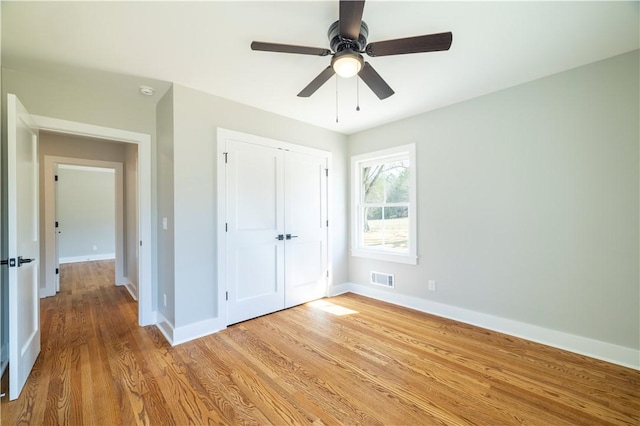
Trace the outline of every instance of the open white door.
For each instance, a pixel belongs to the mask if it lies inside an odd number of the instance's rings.
[[[59,203],[58,192],[59,188],[58,181],[58,166],[57,162],[54,166],[55,179],[54,180],[54,189],[55,211],[54,210],[55,218],[55,224],[54,228],[55,236],[55,240],[54,244],[55,252],[54,260],[55,266],[55,293],[58,293],[60,290],[60,265],[59,261],[60,255],[59,249],[60,243],[60,234],[61,232],[59,224]]]
[[[8,151],[7,158],[8,184],[8,214],[9,272],[9,392],[10,401],[17,399],[40,352],[38,257],[39,253],[38,222],[38,132],[29,114],[14,94],[9,94],[7,106]]]

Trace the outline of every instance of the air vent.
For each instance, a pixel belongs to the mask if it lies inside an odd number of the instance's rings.
[[[370,276],[370,283],[375,284],[393,288],[394,286],[394,275],[383,273],[371,271]]]

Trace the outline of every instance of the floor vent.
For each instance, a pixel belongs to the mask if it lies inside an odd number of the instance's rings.
[[[370,283],[375,284],[393,288],[394,286],[394,275],[383,273],[371,271],[370,276]]]

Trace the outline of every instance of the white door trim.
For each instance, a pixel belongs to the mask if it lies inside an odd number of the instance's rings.
[[[139,261],[138,294],[139,313],[138,320],[140,326],[155,324],[157,313],[153,308],[152,277],[152,256],[151,181],[151,136],[147,134],[76,122],[41,116],[34,115],[33,118],[39,129],[57,133],[68,134],[101,139],[106,141],[132,143],[137,144],[138,150],[138,198],[140,253]]]
[[[115,170],[115,253],[116,257],[115,272],[115,280],[117,285],[126,285],[126,279],[124,272],[124,236],[123,167],[122,162],[115,162],[45,155],[44,160],[44,208],[45,222],[44,226],[45,234],[44,242],[45,246],[44,271],[44,285],[41,289],[40,297],[48,297],[56,295],[56,279],[55,275],[56,254],[55,242],[56,236],[55,221],[56,201],[54,185],[55,165],[73,165],[106,168]]]

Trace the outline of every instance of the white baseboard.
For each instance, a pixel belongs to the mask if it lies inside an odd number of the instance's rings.
[[[59,264],[72,263],[91,261],[116,259],[115,253],[107,253],[105,254],[94,254],[78,256],[68,257],[61,257],[59,260]]]
[[[220,327],[220,323],[218,319],[210,319],[180,327],[174,328],[172,346],[178,345],[205,336],[216,333],[227,327]]]
[[[356,292],[352,290],[352,288],[353,284],[349,283],[343,283],[343,284],[331,286],[328,292],[328,296],[331,297],[350,292]]]
[[[587,356],[638,370],[640,370],[640,350],[620,346],[563,332],[457,307],[439,303],[411,296],[403,295],[358,284],[346,283],[331,287],[329,292],[331,296],[351,292],[379,300],[484,328]]]
[[[171,345],[174,346],[205,336],[216,333],[226,328],[227,327],[220,327],[220,321],[217,319],[212,319],[199,322],[180,327],[176,327],[159,312],[158,311],[156,325]]]
[[[138,301],[137,292],[137,288],[129,279],[125,278],[124,283],[125,288],[126,288],[134,300]]]
[[[167,319],[160,312],[156,312],[156,325],[167,341],[173,346],[173,341],[174,327],[172,323]]]

